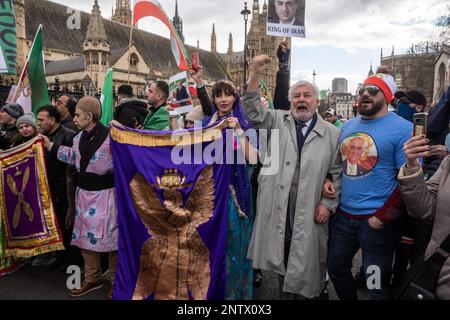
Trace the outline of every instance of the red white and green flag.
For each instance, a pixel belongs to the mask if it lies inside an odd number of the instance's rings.
[[[14,101],[22,106],[25,112],[32,112],[36,114],[37,111],[40,107],[51,104],[48,92],[48,88],[45,75],[45,66],[42,35],[42,25],[40,25],[38,29],[34,40],[26,63],[23,70],[17,86],[12,88],[15,92],[12,97]]]
[[[137,22],[141,19],[145,17],[153,17],[159,20],[164,23],[169,30],[171,34],[171,46],[173,54],[179,68],[184,71],[189,71],[188,60],[188,55],[186,50],[175,28],[166,14],[159,1],[155,0],[135,0],[134,4],[133,17],[133,25],[136,26]]]

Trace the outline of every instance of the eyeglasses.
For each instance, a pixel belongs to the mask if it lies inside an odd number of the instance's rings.
[[[363,86],[359,91],[359,95],[362,96],[366,90],[370,95],[374,96],[378,94],[381,90],[376,86]]]

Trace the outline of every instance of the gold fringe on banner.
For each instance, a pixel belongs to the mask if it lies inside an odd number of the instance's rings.
[[[151,133],[139,132],[121,125],[118,121],[112,121],[110,125],[111,125],[110,133],[113,140],[119,143],[145,147],[179,146],[187,146],[207,142],[211,142],[222,138],[222,130],[229,125],[224,121],[221,122],[213,126],[199,130],[193,131],[184,130],[167,133],[157,134],[159,133]]]
[[[6,252],[6,257],[23,258],[23,259],[30,258],[43,254],[56,251],[65,250],[65,246],[61,243],[57,243],[52,245],[47,245],[35,248],[25,249],[8,249]]]

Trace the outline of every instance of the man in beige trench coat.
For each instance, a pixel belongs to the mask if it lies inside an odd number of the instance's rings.
[[[278,166],[274,173],[270,163],[265,163],[263,154],[261,158],[264,165],[258,178],[259,185],[256,220],[249,250],[249,258],[253,260],[253,267],[278,273],[282,279],[280,298],[289,299],[318,298],[326,287],[326,272],[328,233],[328,219],[336,210],[339,200],[322,198],[322,187],[327,176],[332,178],[339,190],[341,166],[338,154],[339,129],[324,120],[317,114],[319,90],[314,84],[304,81],[300,81],[292,86],[289,93],[291,104],[291,111],[269,110],[260,105],[259,78],[270,62],[270,58],[266,56],[254,57],[250,70],[248,85],[243,95],[244,113],[256,128],[269,130],[268,154],[279,157]],[[280,139],[275,142],[270,139]]]

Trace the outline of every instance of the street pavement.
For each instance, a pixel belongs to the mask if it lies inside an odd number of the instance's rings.
[[[90,293],[82,297],[76,298],[72,298],[69,294],[66,284],[68,276],[62,268],[55,268],[52,270],[46,270],[45,268],[33,267],[30,265],[26,265],[17,272],[7,276],[0,278],[0,300],[106,300],[107,294],[111,284],[105,277],[104,285],[102,289]],[[277,275],[272,273],[263,271],[264,278],[261,286],[254,289],[254,300],[276,300],[279,298],[278,293],[278,279]],[[359,252],[355,258],[353,272],[355,274],[361,265],[361,256]],[[339,300],[331,283],[328,286],[330,300]],[[365,300],[369,299],[367,291],[358,291],[359,299]]]

